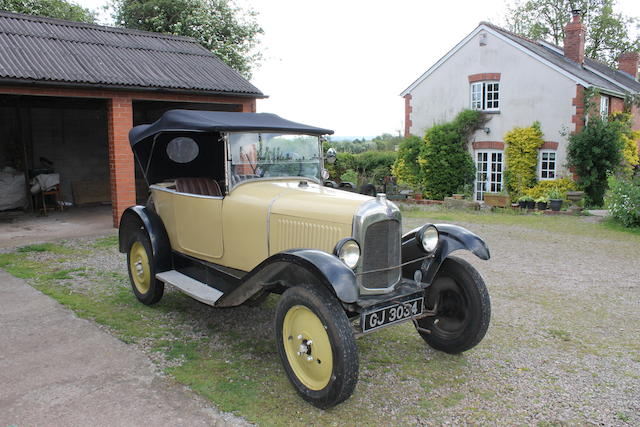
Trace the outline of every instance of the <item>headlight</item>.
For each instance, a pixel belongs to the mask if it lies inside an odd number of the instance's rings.
[[[351,269],[355,268],[358,263],[361,253],[359,244],[353,239],[347,238],[341,240],[336,246],[334,250],[334,254],[346,265]]]
[[[439,241],[439,233],[437,229],[434,225],[427,225],[420,230],[416,235],[416,239],[420,248],[427,253],[432,253],[437,248]]]

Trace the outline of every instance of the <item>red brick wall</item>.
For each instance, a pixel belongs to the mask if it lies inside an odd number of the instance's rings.
[[[638,67],[640,58],[640,54],[636,52],[627,52],[621,54],[618,59],[619,70],[623,71],[629,74],[635,78],[637,78],[638,72]]]
[[[471,144],[474,150],[483,149],[489,149],[504,150],[504,142],[496,141],[475,141]]]
[[[610,97],[610,113],[621,112],[623,111],[624,107],[624,101],[622,98],[614,97]]]
[[[480,73],[478,74],[468,75],[468,79],[470,83],[481,81],[499,81],[501,77],[501,73]]]
[[[575,106],[575,112],[571,119],[571,121],[575,126],[574,132],[580,132],[584,126],[584,91],[584,87],[578,84],[576,86],[576,95],[572,101],[572,105]]]
[[[405,121],[404,136],[405,138],[409,136],[410,136],[410,130],[412,123],[411,117],[412,109],[411,102],[412,98],[412,94],[408,94],[404,96],[405,104]]]
[[[110,100],[107,107],[109,152],[109,161],[112,203],[112,212],[114,227],[118,228],[121,215],[125,209],[136,204],[134,158],[128,139],[128,133],[133,125],[133,110],[131,97],[118,97]]]
[[[4,86],[0,85],[0,94],[13,94],[39,96],[74,97],[83,98],[108,99],[116,97],[126,97],[136,100],[187,102],[218,103],[227,103],[240,104],[243,112],[256,112],[256,98],[216,95],[204,95],[169,93],[156,93],[140,91],[127,91],[105,90],[70,88],[54,88],[26,86]]]

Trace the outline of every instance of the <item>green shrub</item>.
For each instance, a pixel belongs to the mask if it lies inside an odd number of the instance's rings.
[[[399,148],[397,159],[393,165],[391,172],[399,184],[407,185],[417,191],[422,191],[422,172],[417,160],[424,144],[424,140],[416,136],[409,136],[402,141]]]
[[[568,153],[568,165],[574,167],[578,178],[578,185],[585,190],[588,205],[602,205],[607,183],[607,176],[619,167],[623,159],[621,151],[624,143],[621,137],[622,132],[626,129],[626,125],[619,121],[605,121],[592,117],[581,132],[572,134],[569,138]]]
[[[358,176],[357,174],[354,170],[350,169],[344,173],[340,176],[340,180],[343,182],[350,182],[356,184],[358,183]]]
[[[627,178],[617,178],[614,176],[610,176],[608,181],[609,189],[605,199],[607,208],[609,209],[613,218],[622,224],[627,227],[635,227],[640,226],[640,178],[631,179]]]
[[[538,122],[534,122],[532,126],[521,128],[517,127],[506,133],[503,139],[507,145],[506,150],[506,169],[505,173],[506,185],[509,193],[513,199],[517,198],[526,192],[526,190],[534,186],[536,182],[538,157],[538,149],[544,144],[543,135]]]
[[[566,199],[566,193],[569,191],[576,191],[576,183],[569,178],[561,178],[554,180],[549,180],[541,181],[532,188],[525,190],[525,195],[530,196],[533,200],[543,197],[547,197],[552,190],[557,189],[560,193],[562,199]]]

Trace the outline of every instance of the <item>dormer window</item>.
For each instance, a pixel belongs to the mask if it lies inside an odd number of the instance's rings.
[[[486,81],[482,82],[477,82],[471,83],[471,109],[485,111],[499,111],[499,82],[495,81]]]

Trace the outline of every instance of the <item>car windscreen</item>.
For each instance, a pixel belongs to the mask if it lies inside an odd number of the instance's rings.
[[[232,186],[246,179],[269,179],[287,177],[304,177],[320,182],[321,160],[319,138],[315,136],[301,135],[291,135],[271,133],[229,133],[230,167]]]

